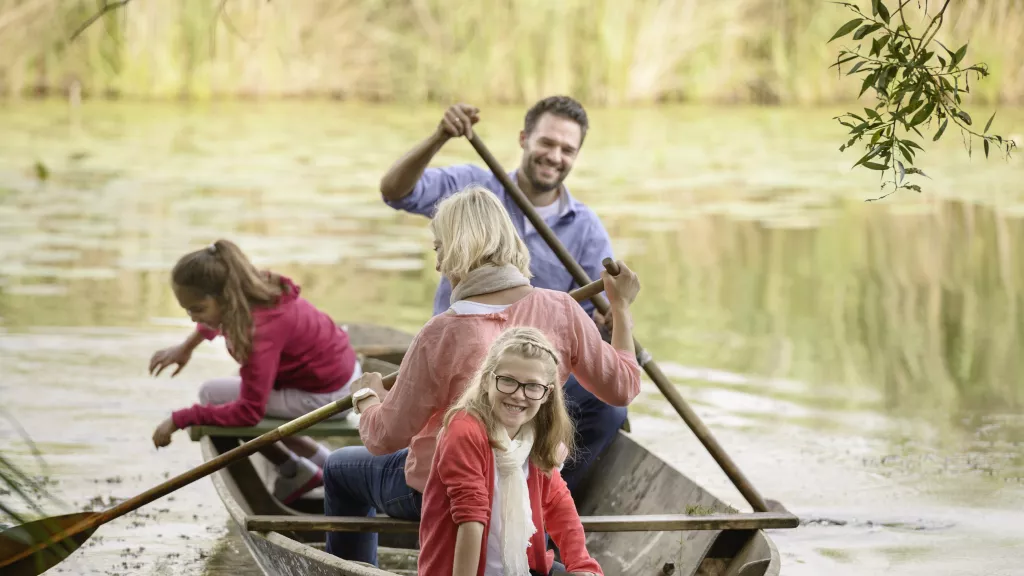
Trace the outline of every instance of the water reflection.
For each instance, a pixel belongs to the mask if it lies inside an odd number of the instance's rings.
[[[915,527],[962,517],[962,507],[1005,505],[1024,501],[1024,423],[1021,418],[1022,265],[1016,250],[1024,238],[1022,160],[970,160],[949,141],[929,151],[927,194],[865,205],[877,185],[872,177],[850,171],[828,111],[758,110],[593,111],[593,131],[571,181],[572,191],[601,214],[619,253],[640,274],[645,288],[634,310],[638,335],[763,492],[808,515],[860,510],[876,523],[811,526],[786,536],[791,561],[819,569],[863,558],[863,543],[881,566],[900,565],[941,544],[934,539],[882,549],[872,539],[842,543],[813,540],[817,531],[900,530],[878,519],[898,500]],[[166,283],[169,268],[182,253],[226,235],[238,243],[256,262],[296,278],[305,296],[339,319],[417,329],[428,317],[437,280],[424,219],[395,213],[380,203],[375,187],[386,166],[435,126],[437,111],[319,104],[84,105],[77,123],[70,123],[61,104],[0,107],[0,347],[4,404],[32,417],[67,492],[84,501],[95,494],[82,484],[106,468],[124,475],[163,457],[148,453],[148,433],[162,413],[194,398],[194,384],[233,369],[225,354],[211,348],[173,383],[148,381],[143,368],[151,350],[179,339],[184,319]],[[715,491],[740,504],[702,448],[689,437],[656,391],[647,390],[633,409],[636,433]],[[487,112],[479,133],[506,167],[514,166],[520,110]],[[170,508],[184,515],[202,501],[205,526],[219,526],[223,517],[211,489]],[[195,448],[180,440],[160,469],[176,473],[199,461]],[[476,160],[469,145],[457,141],[443,150],[438,162]],[[1001,114],[1009,132],[1024,130],[1024,110]],[[32,169],[37,160],[48,166],[49,178],[41,183]],[[132,457],[108,462],[113,441]],[[149,474],[132,485],[144,489]]]

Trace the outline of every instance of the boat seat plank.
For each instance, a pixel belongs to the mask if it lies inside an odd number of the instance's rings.
[[[201,425],[188,427],[188,434],[193,441],[199,441],[203,436],[219,437],[254,438],[271,431],[290,421],[276,418],[265,418],[257,424],[249,427],[225,427]],[[330,419],[312,426],[302,431],[300,435],[315,437],[359,437],[358,418],[351,415],[344,418]]]
[[[633,515],[615,516],[582,516],[581,521],[585,532],[636,532],[661,531],[742,530],[792,528],[799,524],[799,519],[791,514],[775,513],[742,513],[695,516],[680,514]],[[311,515],[276,516],[254,515],[246,519],[246,529],[257,531],[315,531],[392,533],[417,532],[419,523],[415,521],[397,519],[384,516],[372,517],[347,517]]]

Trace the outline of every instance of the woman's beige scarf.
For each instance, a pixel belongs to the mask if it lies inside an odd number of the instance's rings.
[[[531,284],[518,268],[512,265],[495,266],[489,264],[474,269],[454,287],[450,297],[450,305],[465,298]]]

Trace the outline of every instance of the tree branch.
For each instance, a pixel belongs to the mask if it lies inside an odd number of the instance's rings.
[[[95,22],[108,13],[119,8],[123,7],[128,4],[131,0],[119,0],[109,3],[105,3],[101,10],[85,21],[70,37],[69,42],[72,42]]]

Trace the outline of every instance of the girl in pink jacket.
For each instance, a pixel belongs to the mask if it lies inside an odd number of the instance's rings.
[[[347,335],[332,319],[300,296],[300,288],[286,277],[257,270],[241,250],[229,240],[218,240],[214,244],[181,257],[172,272],[172,288],[178,301],[198,327],[182,344],[156,352],[150,361],[150,372],[156,375],[172,364],[178,365],[171,377],[180,373],[198,344],[223,334],[229,354],[241,365],[239,376],[206,381],[199,389],[200,403],[173,412],[155,431],[152,439],[157,448],[168,445],[173,431],[197,424],[240,428],[257,424],[266,416],[291,420],[349,394],[350,383],[362,374]],[[290,437],[260,452],[279,468],[274,494],[287,505],[322,482],[322,468],[330,450],[307,437]]]

